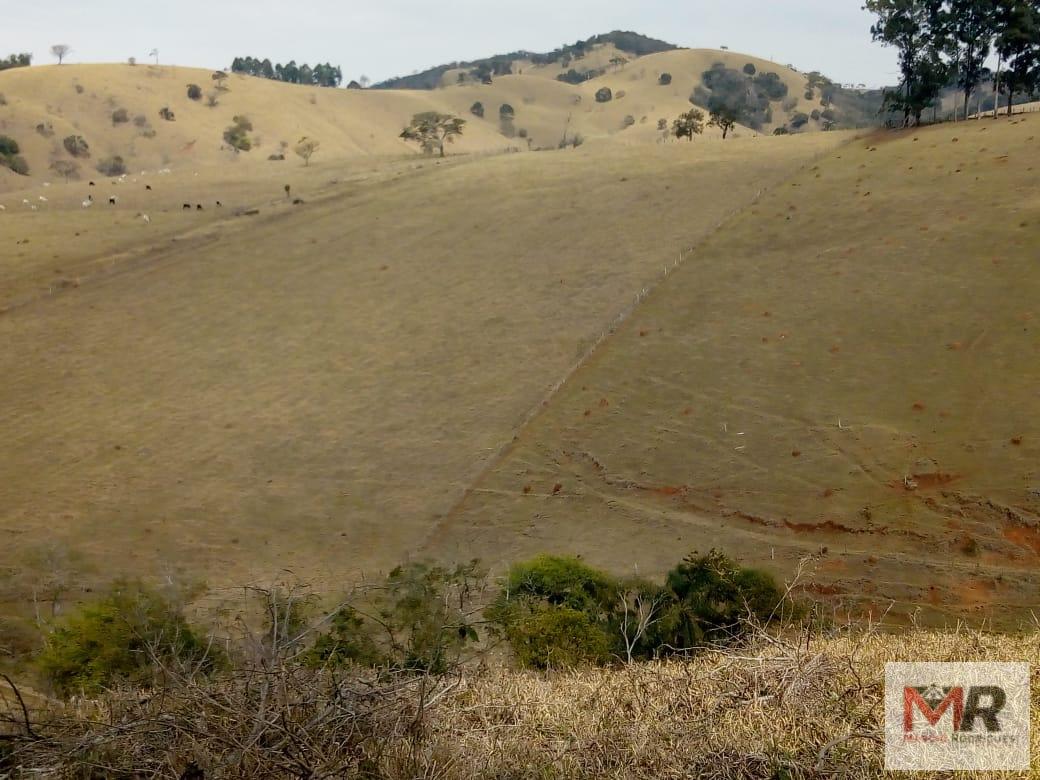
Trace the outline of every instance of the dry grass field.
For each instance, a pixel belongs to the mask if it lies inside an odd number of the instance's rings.
[[[1027,115],[1022,119],[966,123],[870,137],[836,150],[712,233],[566,384],[430,537],[429,549],[449,557],[461,554],[511,561],[547,550],[575,553],[618,571],[662,572],[687,550],[717,547],[786,577],[805,555],[818,559],[810,593],[832,602],[837,613],[853,611],[944,624],[967,618],[1011,626],[1040,607],[1040,432],[1035,421],[1040,383],[1040,290],[1035,265],[1040,236],[1040,199],[1035,188],[1039,123]]]
[[[79,208],[88,189],[83,182],[20,190],[1,197],[0,238],[4,247],[0,367],[5,456],[0,462],[0,562],[12,598],[23,598],[58,565],[82,588],[125,574],[238,584],[290,570],[330,588],[348,576],[393,565],[418,547],[438,520],[611,321],[689,245],[706,237],[719,222],[817,156],[848,142],[849,134],[829,134],[631,147],[607,143],[558,152],[448,157],[315,158],[310,168],[199,167],[94,188],[99,195],[117,194],[118,204]],[[47,202],[35,212],[21,208],[21,201],[46,192]],[[281,185],[289,180],[303,205],[287,203]],[[203,212],[181,210],[183,202],[206,204]],[[247,208],[260,208],[256,216],[233,216]]]

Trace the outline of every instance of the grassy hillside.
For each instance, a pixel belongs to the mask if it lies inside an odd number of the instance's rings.
[[[118,205],[80,209],[83,185],[40,187],[50,200],[36,213],[21,208],[20,193],[3,201],[4,290],[20,290],[0,319],[0,390],[7,454],[0,462],[1,558],[11,599],[27,597],[33,582],[49,575],[52,548],[73,555],[76,587],[108,581],[116,573],[177,576],[235,585],[291,567],[315,583],[339,583],[345,573],[395,565],[418,544],[539,401],[633,297],[687,246],[707,236],[718,222],[814,157],[848,140],[842,133],[787,138],[740,138],[724,143],[584,147],[563,152],[401,161],[371,166],[317,161],[288,180],[306,203],[293,207],[268,168],[237,167],[231,180],[219,165],[197,177],[183,172],[102,189],[121,197]],[[259,206],[260,215],[233,217],[236,208]],[[180,207],[206,198],[203,213]]]
[[[545,550],[577,553],[616,570],[662,571],[679,548],[720,547],[743,561],[784,573],[805,555],[815,556],[819,579],[814,592],[842,611],[879,613],[894,605],[893,615],[943,623],[967,617],[1012,625],[1037,609],[1040,590],[1040,433],[1032,418],[1040,375],[1035,247],[1040,239],[1040,205],[1034,186],[1036,118],[964,123],[868,138],[830,154],[729,221],[696,247],[570,379],[430,537],[429,548],[450,558],[460,553],[515,560]]]
[[[102,178],[98,165],[119,156],[130,173],[165,169],[197,171],[208,166],[295,167],[302,163],[291,150],[302,136],[317,138],[322,144],[317,157],[332,160],[414,153],[398,135],[414,114],[426,111],[453,113],[470,121],[451,152],[464,154],[556,148],[565,137],[633,143],[677,142],[657,128],[661,119],[669,128],[675,117],[691,108],[690,97],[704,82],[703,74],[717,64],[741,73],[750,64],[760,73],[776,73],[788,93],[770,103],[769,118],[756,128],[767,134],[804,113],[802,132],[822,129],[827,103],[818,91],[806,100],[806,75],[761,59],[729,52],[702,50],[672,50],[635,57],[622,67],[610,61],[622,52],[611,42],[593,44],[580,62],[601,75],[575,85],[556,79],[569,68],[559,60],[518,62],[513,75],[496,77],[491,84],[448,77],[446,88],[434,90],[339,90],[299,86],[236,74],[226,78],[226,91],[217,91],[210,70],[142,65],[75,65],[20,68],[0,72],[0,133],[16,140],[29,166],[28,180],[0,166],[0,193],[22,189],[44,181],[62,181],[62,175],[51,167],[56,162],[78,164],[81,179]],[[842,93],[833,106],[839,126],[859,126],[864,115],[853,96]],[[225,141],[224,133],[237,117],[248,118],[250,150],[239,152]],[[89,153],[76,157],[65,147],[64,140],[75,135],[85,140]],[[503,104],[513,108],[513,118],[504,124],[499,117]],[[612,101],[599,103],[595,95],[603,88],[611,89]],[[203,96],[198,101],[188,98],[188,85],[198,85]],[[704,139],[720,138],[718,129],[707,128]],[[470,111],[477,102],[484,107],[482,119]],[[159,116],[163,108],[171,110],[173,122]],[[270,155],[286,155],[285,162],[270,162]],[[736,135],[754,134],[749,128],[737,128]],[[671,76],[670,84],[660,84],[662,74]]]

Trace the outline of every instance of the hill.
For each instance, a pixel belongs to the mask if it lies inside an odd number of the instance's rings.
[[[461,72],[468,78],[480,81],[482,78],[509,75],[523,69],[524,65],[541,66],[557,65],[565,69],[573,62],[585,59],[591,50],[606,48],[612,51],[623,52],[629,56],[638,56],[677,49],[675,45],[632,32],[614,31],[561,47],[549,53],[535,53],[527,51],[519,51],[466,62],[456,62],[434,67],[412,75],[389,79],[374,85],[374,89],[433,89],[456,82],[445,77],[449,75],[454,76]]]
[[[53,164],[76,164],[83,179],[114,172],[238,165],[286,167],[268,158],[286,156],[288,165],[300,164],[291,151],[301,136],[320,139],[322,157],[340,159],[415,153],[398,135],[414,114],[431,110],[467,118],[465,133],[451,151],[464,154],[557,148],[561,143],[610,140],[625,143],[668,142],[671,122],[695,102],[704,108],[713,96],[723,100],[753,95],[741,133],[771,133],[779,128],[797,132],[872,124],[873,96],[844,91],[815,74],[803,74],[761,59],[726,51],[674,49],[638,56],[617,48],[619,44],[650,51],[661,46],[652,42],[625,43],[624,37],[589,43],[581,62],[588,78],[566,80],[576,64],[565,57],[534,57],[517,66],[515,75],[495,77],[489,85],[453,70],[444,77],[449,86],[433,90],[376,89],[346,90],[294,85],[237,74],[215,81],[211,71],[144,65],[75,65],[22,68],[0,71],[0,120],[2,131],[19,145],[32,181],[58,180]],[[249,122],[248,149],[235,148],[224,135],[240,116]],[[22,178],[0,166],[0,193],[28,186]],[[721,137],[716,128],[706,128],[704,138]],[[198,100],[189,98],[189,86],[196,85]]]
[[[842,132],[802,136],[628,147],[607,143],[538,154],[312,162],[311,167],[215,166],[96,187],[98,206],[81,209],[86,185],[54,183],[0,198],[3,251],[0,373],[8,456],[0,461],[3,546],[0,558],[11,600],[19,600],[68,553],[77,588],[98,586],[117,572],[147,576],[160,571],[230,586],[288,567],[308,572],[314,583],[339,583],[347,573],[393,566],[415,548],[511,432],[604,329],[682,248],[707,236],[724,216],[749,204],[761,188],[781,181],[815,155],[846,142]],[[20,204],[41,194],[49,199],[33,212]],[[294,206],[281,190],[286,182],[304,203]]]
[[[1035,118],[965,123],[876,135],[831,153],[733,218],[684,256],[684,261],[559,389],[429,538],[429,549],[448,559],[459,554],[521,559],[546,549],[574,553],[615,570],[662,571],[677,547],[718,548],[781,574],[809,555],[820,571],[815,594],[832,602],[837,613],[866,613],[942,624],[968,617],[1013,627],[1040,606],[1040,476],[1036,469],[1040,440],[1033,422],[1008,410],[1033,408],[1038,381],[1037,285],[1032,248],[1040,238],[1039,204],[1033,186]]]

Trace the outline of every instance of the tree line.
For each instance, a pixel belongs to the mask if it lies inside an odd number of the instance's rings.
[[[231,68],[232,72],[295,84],[312,85],[327,87],[339,87],[343,79],[341,68],[328,63],[315,65],[313,68],[307,64],[297,65],[294,60],[286,64],[274,64],[268,59],[259,60],[253,57],[237,57],[233,60]]]
[[[30,66],[33,55],[29,53],[10,54],[6,59],[0,59],[0,71],[14,68]]]
[[[877,17],[870,31],[875,41],[898,49],[900,81],[899,88],[885,91],[884,111],[903,115],[903,125],[919,124],[924,110],[933,106],[945,87],[954,82],[963,93],[965,117],[972,96],[991,74],[984,64],[994,53],[998,58],[997,72],[992,74],[997,94],[1006,96],[1009,115],[1015,97],[1034,94],[1040,85],[1040,4],[1035,0],[867,0],[865,7]]]

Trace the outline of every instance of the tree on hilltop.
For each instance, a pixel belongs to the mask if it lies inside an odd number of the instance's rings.
[[[1000,87],[1008,96],[1008,115],[1012,116],[1012,107],[1015,94],[1035,92],[1040,82],[1040,11],[1035,0],[1001,0],[998,10],[996,48],[1001,57],[1007,64],[1007,70],[1002,76]]]
[[[400,136],[404,140],[418,143],[423,152],[431,154],[438,149],[441,157],[445,157],[445,143],[453,143],[455,138],[462,135],[466,120],[451,115],[434,112],[425,112],[414,115],[410,125],[403,130]]]
[[[58,59],[58,64],[61,65],[65,57],[72,51],[71,46],[64,44],[57,44],[50,47],[51,54]]]
[[[875,14],[877,19],[871,30],[874,40],[898,50],[901,83],[898,91],[886,91],[884,106],[891,111],[903,112],[903,125],[919,124],[923,110],[932,104],[948,81],[949,67],[940,56],[943,49],[948,48],[943,7],[944,0],[866,0],[865,9]]]
[[[989,55],[997,27],[997,0],[949,0],[949,10],[946,17],[950,54],[957,73],[957,82],[964,93],[964,115],[967,119],[970,99],[981,81],[985,70],[985,62]]]

